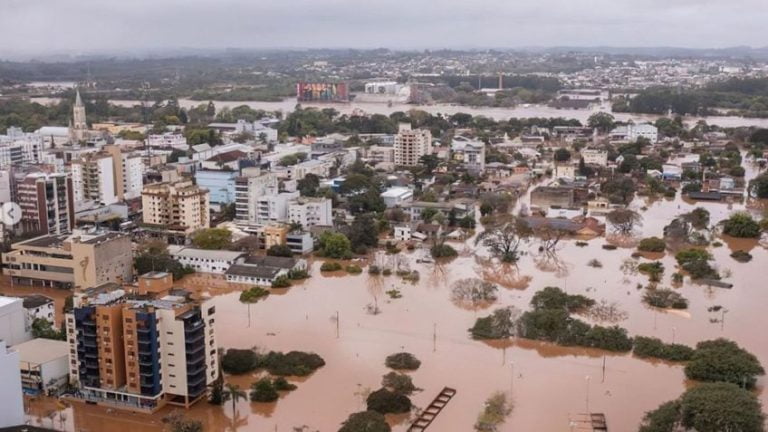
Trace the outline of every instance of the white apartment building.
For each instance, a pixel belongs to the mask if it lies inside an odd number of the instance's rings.
[[[588,165],[607,166],[608,162],[608,154],[607,150],[595,149],[591,149],[588,148],[581,150],[581,156],[584,160],[584,164]]]
[[[242,170],[243,176],[235,178],[235,222],[240,226],[255,226],[257,223],[257,214],[258,200],[261,196],[276,194],[279,186],[277,175],[273,173],[262,173],[259,168],[247,168]]]
[[[44,319],[53,325],[55,322],[55,308],[53,299],[45,296],[44,295],[33,295],[22,297],[25,314],[25,325],[26,331],[31,331],[31,328],[34,321],[38,319]]]
[[[182,231],[190,233],[210,226],[209,199],[209,191],[194,184],[189,179],[172,183],[158,183],[145,185],[142,191],[143,223],[157,225],[172,231]]]
[[[482,173],[485,169],[485,143],[460,136],[453,139],[451,146],[451,159],[462,164],[463,168],[472,173]]]
[[[21,298],[0,296],[0,340],[4,341],[9,347],[26,341],[32,338],[31,333],[27,330],[25,310],[23,306],[23,301]]]
[[[147,137],[147,145],[151,147],[170,148],[187,151],[189,148],[186,138],[181,134],[167,132],[162,134],[152,134]]]
[[[295,199],[288,204],[289,222],[299,224],[303,227],[302,228],[307,229],[313,226],[328,226],[332,225],[332,203],[330,199],[326,198],[320,198],[300,197]]]
[[[111,154],[104,152],[85,155],[82,159],[72,162],[70,166],[71,171],[75,205],[81,204],[85,201],[95,202],[104,205],[112,204],[118,201],[115,173],[115,164]]]
[[[175,245],[168,245],[168,251],[171,256],[184,266],[188,266],[199,272],[206,273],[223,274],[246,253],[241,252],[220,250],[206,250],[186,247]]]
[[[394,163],[394,157],[395,151],[394,147],[382,146],[375,145],[367,148],[366,153],[366,157],[370,162],[375,163]]]
[[[310,160],[291,166],[285,168],[286,178],[289,180],[301,180],[308,174],[312,174],[322,178],[328,176],[333,163],[325,160]]]
[[[22,163],[41,163],[43,156],[46,147],[42,135],[35,133],[25,133],[21,128],[15,127],[9,127],[5,135],[0,135],[0,168],[7,168]]]
[[[399,127],[399,133],[395,136],[394,153],[394,164],[400,166],[416,166],[420,164],[420,158],[425,155],[431,153],[431,141],[432,139],[430,131],[425,129],[413,130],[410,124],[405,123],[401,123]]]
[[[24,410],[18,352],[10,349],[5,340],[0,340],[0,383],[4,383],[0,388],[0,428],[11,427],[25,424],[25,412]]]
[[[611,141],[624,141],[633,142],[642,137],[647,139],[654,143],[658,142],[658,129],[654,126],[650,124],[629,124],[626,126],[620,126],[614,129],[610,133],[610,137]]]
[[[293,200],[299,197],[299,192],[284,192],[275,194],[265,195],[257,198],[256,203],[256,224],[262,226],[272,223],[279,222],[286,222],[288,219],[288,203]]]

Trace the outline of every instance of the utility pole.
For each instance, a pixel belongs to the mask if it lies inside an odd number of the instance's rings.
[[[433,323],[433,352],[436,352],[436,323]]]
[[[585,379],[586,379],[586,408],[588,417],[590,413],[589,400],[590,382],[591,378],[588,374]]]
[[[336,338],[338,339],[340,335],[339,318],[339,313],[340,312],[336,311]]]

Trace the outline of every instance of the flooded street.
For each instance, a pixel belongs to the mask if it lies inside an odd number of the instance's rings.
[[[603,249],[606,238],[594,238],[581,248],[573,240],[561,241],[555,254],[541,255],[536,239],[528,243],[517,266],[488,266],[486,251],[475,250],[472,238],[456,248],[467,252],[447,264],[415,264],[425,251],[401,253],[421,275],[419,283],[404,282],[397,276],[322,275],[318,259],[313,262],[312,278],[283,290],[275,290],[266,300],[250,306],[250,328],[248,306],[239,302],[239,291],[245,286],[231,285],[220,279],[197,275],[180,284],[216,299],[218,340],[220,348],[256,348],[281,351],[297,350],[317,352],[328,363],[308,378],[293,381],[299,387],[272,404],[237,402],[238,416],[233,420],[231,403],[216,407],[201,401],[186,414],[203,422],[207,430],[292,431],[294,427],[308,426],[307,431],[335,431],[350,413],[364,410],[366,392],[380,388],[385,356],[400,351],[413,352],[423,363],[411,376],[419,391],[411,398],[416,406],[424,409],[445,385],[459,391],[429,429],[435,431],[471,431],[486,398],[497,390],[514,394],[514,410],[501,431],[570,431],[570,419],[587,411],[605,413],[611,432],[636,431],[644,412],[679,396],[687,386],[682,366],[591,349],[562,347],[523,339],[504,342],[473,341],[467,332],[477,317],[484,316],[497,307],[511,305],[525,311],[534,292],[548,286],[558,286],[570,293],[580,293],[615,307],[619,322],[632,336],[641,335],[692,345],[702,340],[724,337],[733,339],[768,365],[768,343],[760,329],[768,327],[768,292],[763,269],[768,268],[768,252],[756,241],[722,239],[724,246],[710,248],[717,266],[734,289],[712,288],[691,283],[688,277],[678,291],[690,301],[687,311],[673,313],[650,308],[641,301],[648,277],[633,270],[633,265],[647,258],[631,259],[634,248]],[[50,407],[36,401],[30,413],[31,422],[77,432],[107,430],[117,432],[137,430],[161,431],[161,417],[171,411],[169,407],[152,416],[109,412],[102,408],[77,404],[64,410],[65,418],[49,417]],[[651,201],[639,197],[632,206],[640,211],[644,220],[637,237],[658,236],[671,219],[700,205],[710,211],[712,224],[745,207],[742,203],[690,203],[678,198]],[[502,284],[498,300],[488,308],[474,311],[452,302],[450,287],[455,280],[479,276]],[[676,266],[673,253],[667,252],[659,257],[666,269],[659,286],[670,287]],[[749,250],[754,258],[750,263],[738,263],[728,255],[735,249]],[[226,378],[246,389],[257,379],[255,375]],[[389,417],[395,431],[407,430],[408,417]],[[757,391],[764,406],[768,406],[765,378],[760,378]],[[384,292],[398,288],[403,298],[392,299]],[[603,266],[596,269],[586,263],[597,258]],[[378,305],[380,314],[371,315],[369,305]],[[707,311],[717,304],[728,313]],[[748,178],[757,174],[747,165]],[[594,323],[593,317],[579,317]]]

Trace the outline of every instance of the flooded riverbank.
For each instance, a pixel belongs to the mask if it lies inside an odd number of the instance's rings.
[[[559,117],[578,120],[585,124],[590,116],[597,112],[612,112],[609,105],[597,106],[581,110],[558,109],[543,105],[519,105],[511,108],[497,107],[476,107],[448,104],[417,105],[401,103],[363,102],[354,101],[346,104],[332,104],[300,103],[305,107],[332,108],[347,116],[357,109],[369,114],[380,114],[387,115],[399,111],[407,112],[412,109],[418,109],[434,114],[452,115],[456,113],[465,113],[492,118],[496,120],[506,120],[510,118]],[[686,123],[693,124],[700,120],[705,120],[709,124],[724,127],[736,127],[747,126],[768,127],[768,118],[750,118],[731,116],[687,116],[683,118]],[[293,111],[298,103],[295,98],[286,98],[277,102],[251,101],[213,101],[217,109],[232,108],[243,105],[266,111],[280,111],[285,114]],[[652,122],[663,116],[629,113],[612,113],[617,121]],[[208,102],[181,98],[178,103],[182,107],[188,109]],[[119,106],[130,107],[142,104],[137,100],[111,100],[110,102]],[[33,98],[37,103],[46,104],[57,102],[59,98]]]

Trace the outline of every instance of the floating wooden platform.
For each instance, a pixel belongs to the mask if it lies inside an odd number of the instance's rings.
[[[606,417],[603,413],[583,413],[578,415],[574,418],[571,418],[569,427],[573,431],[608,432]]]
[[[421,432],[427,429],[438,415],[445,407],[452,398],[457,392],[454,388],[445,387],[438,395],[411,425],[408,429],[408,432]]]

